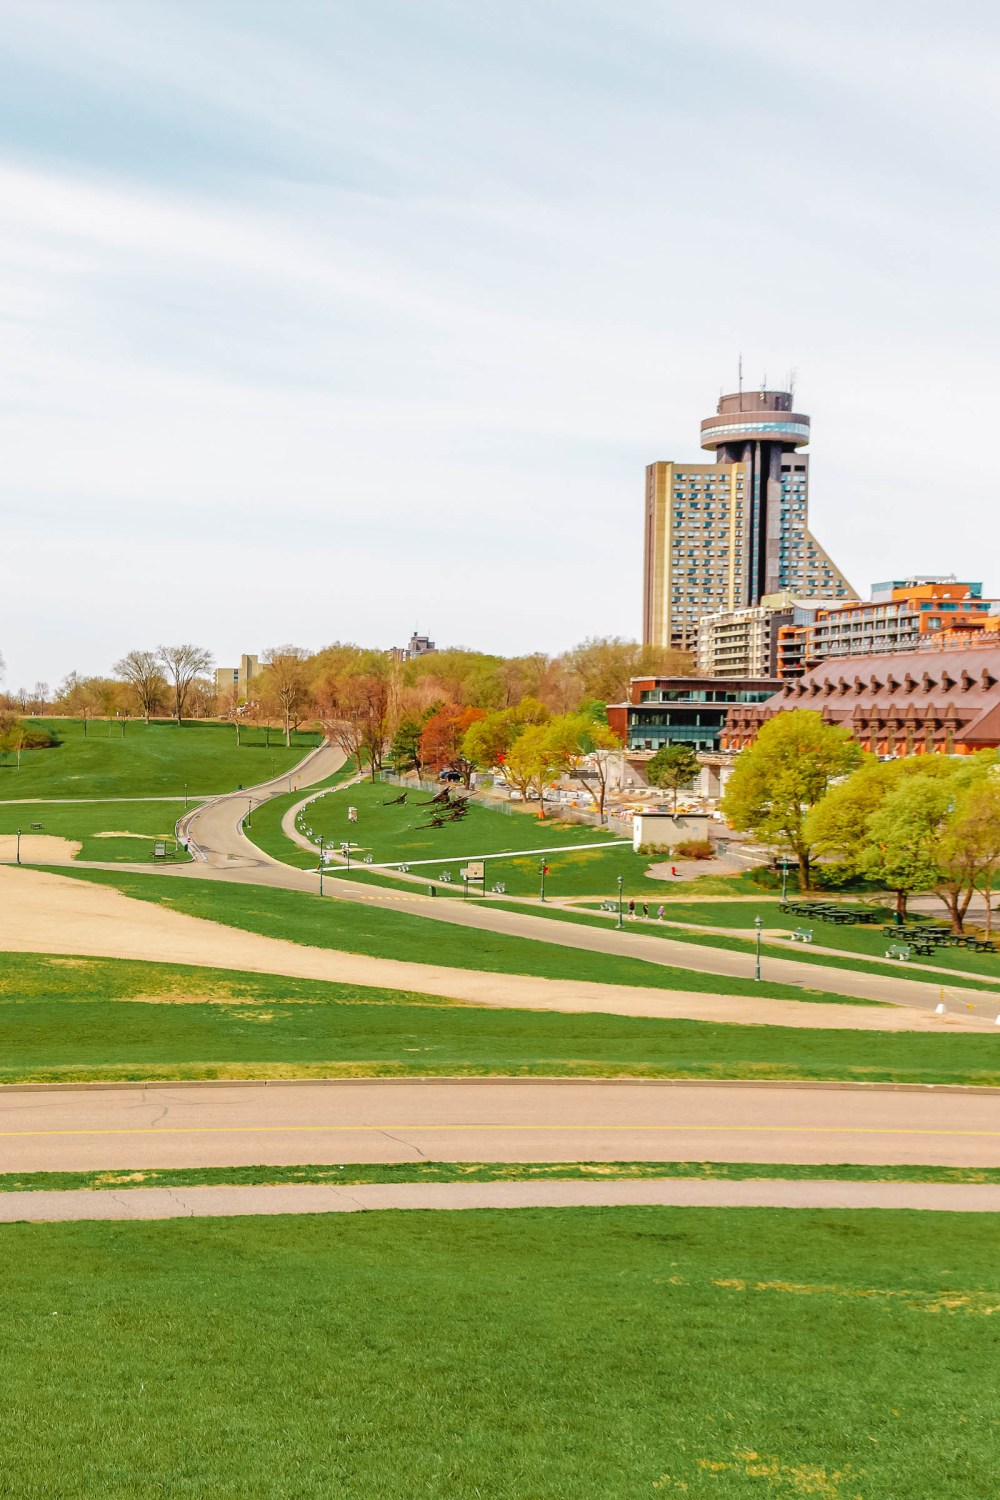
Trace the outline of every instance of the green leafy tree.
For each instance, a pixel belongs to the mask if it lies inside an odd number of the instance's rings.
[[[934,889],[940,874],[939,858],[942,834],[948,815],[951,793],[945,782],[935,777],[910,776],[900,778],[868,820],[866,841],[858,861],[860,871],[895,892],[897,920],[905,919],[908,896]]]
[[[673,811],[676,816],[678,791],[691,786],[700,769],[696,752],[692,747],[681,744],[668,744],[660,747],[647,764],[646,775],[650,785],[673,792]]]
[[[833,781],[850,773],[865,756],[843,727],[825,723],[818,711],[795,710],[777,714],[763,725],[754,743],[739,755],[722,801],[722,812],[735,828],[752,832],[757,839],[771,847],[793,853],[798,861],[798,879],[801,890],[809,890],[814,846],[806,821],[809,811],[821,800]]]
[[[394,771],[398,774],[404,774],[412,770],[420,770],[419,743],[422,726],[419,720],[410,714],[402,718],[396,730],[390,749],[390,760]]]

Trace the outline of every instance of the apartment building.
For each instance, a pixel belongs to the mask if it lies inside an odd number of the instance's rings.
[[[660,460],[646,467],[645,501],[643,643],[696,649],[699,622],[705,614],[757,607],[767,595],[786,591],[805,596],[847,601],[858,596],[812,535],[808,526],[808,455],[800,451],[810,441],[810,418],[793,410],[792,392],[762,389],[721,396],[716,414],[701,423],[701,447],[715,454],[714,464]]]
[[[780,685],[775,681],[754,679],[720,681],[710,677],[674,678],[641,677],[631,679],[628,700],[607,706],[608,723],[630,751],[655,751],[666,744],[682,743],[700,752],[712,753],[719,750],[729,709],[735,705],[760,704],[769,700]]]
[[[261,668],[257,655],[244,654],[240,657],[239,666],[217,668],[214,675],[216,695],[223,699],[235,695],[238,700],[245,701],[249,695],[250,685],[260,674]]]
[[[704,615],[699,622],[697,652],[698,671],[706,676],[727,677],[782,677],[795,674],[802,667],[795,664],[796,646],[801,657],[806,647],[799,628],[814,620],[818,612],[836,602],[829,599],[811,600],[798,599],[789,592],[765,596],[758,606]]]

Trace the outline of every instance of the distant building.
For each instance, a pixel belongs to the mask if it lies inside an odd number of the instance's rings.
[[[420,635],[414,632],[406,646],[390,648],[387,654],[394,662],[403,662],[436,652],[436,644],[426,636]]]
[[[788,681],[764,703],[741,703],[730,708],[722,740],[723,748],[738,751],[753,742],[762,724],[781,713],[800,708],[817,710],[826,722],[844,725],[864,748],[883,757],[925,753],[966,754],[1000,745],[1000,645],[985,645],[982,640],[973,645],[929,651],[924,649],[831,659],[810,669],[798,681]]]
[[[643,644],[695,649],[699,622],[705,614],[756,607],[769,595],[787,591],[799,596],[848,601],[858,596],[808,530],[808,455],[800,451],[810,441],[810,418],[792,410],[792,392],[763,389],[721,396],[716,415],[701,422],[701,447],[715,453],[714,464],[659,460],[646,468],[645,510]]]
[[[795,674],[801,668],[796,665],[794,646],[798,636],[797,629],[788,636],[786,627],[803,626],[814,619],[818,611],[836,602],[828,599],[803,600],[786,592],[765,597],[759,605],[732,611],[724,611],[703,615],[699,623],[697,642],[697,668],[705,676],[732,678],[765,677],[772,678]]]
[[[823,600],[794,602],[790,616],[773,615],[771,623],[775,638],[774,674],[781,678],[795,677],[824,660],[848,656],[931,647],[954,632],[977,633],[998,629],[1000,621],[995,613],[999,602],[982,598],[982,583],[959,581],[953,576],[925,577],[874,584],[870,601],[835,604]]]
[[[667,744],[684,743],[699,752],[719,751],[728,711],[733,705],[762,703],[770,700],[780,684],[772,679],[742,679],[722,680],[710,677],[674,678],[640,677],[631,679],[628,701],[607,706],[608,723],[623,741],[627,751],[655,751]]]
[[[247,700],[251,682],[260,675],[261,669],[258,656],[246,654],[241,656],[238,667],[220,667],[215,670],[215,691],[217,696],[224,698],[234,695],[240,700]]]

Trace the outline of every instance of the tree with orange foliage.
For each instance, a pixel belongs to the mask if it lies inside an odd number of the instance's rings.
[[[446,703],[428,718],[420,735],[419,756],[421,764],[438,771],[451,770],[459,773],[465,786],[470,785],[474,764],[463,752],[463,741],[467,730],[475,723],[486,717],[485,711],[478,708],[462,707],[454,703]]]

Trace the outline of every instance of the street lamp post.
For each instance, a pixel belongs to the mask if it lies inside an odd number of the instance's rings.
[[[617,916],[616,929],[622,929],[623,925],[623,910],[622,903],[623,881],[623,876],[619,874],[617,878],[618,891],[617,906]]]
[[[184,801],[185,813],[188,809],[189,802],[188,795],[188,783],[184,783]]]
[[[755,919],[756,941],[756,955],[755,980],[759,982],[761,979],[761,944],[762,920],[759,914]]]
[[[541,902],[545,903],[545,879],[547,871],[547,866],[544,859],[540,863],[539,871],[540,875],[540,898]]]
[[[786,899],[787,871],[787,858],[783,856],[781,870],[782,877],[781,898],[783,904]]]
[[[350,841],[348,841],[342,845],[342,852],[346,859],[346,867],[349,873],[351,866],[350,862],[351,856],[351,848]]]
[[[16,863],[20,866],[20,845],[21,831],[18,827],[16,837]]]
[[[248,811],[246,821],[246,828],[251,828],[251,818],[253,802],[251,797],[248,801]]]
[[[321,897],[324,892],[323,884],[324,876],[324,836],[321,835],[319,841],[319,893]]]

